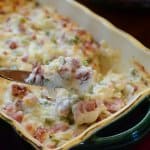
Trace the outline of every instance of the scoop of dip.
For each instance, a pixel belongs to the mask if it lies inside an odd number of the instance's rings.
[[[60,56],[52,61],[47,65],[38,65],[34,67],[31,73],[27,79],[26,80],[27,83],[32,83],[34,84],[43,85],[49,88],[63,88],[80,92],[85,92],[89,90],[92,85],[94,81],[94,70],[90,67],[88,67],[82,64],[80,60],[78,58],[68,57],[64,57]]]

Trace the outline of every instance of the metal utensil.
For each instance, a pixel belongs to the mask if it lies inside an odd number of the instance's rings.
[[[25,80],[29,75],[31,72],[26,71],[14,70],[0,70],[0,77],[4,78],[8,80],[15,81],[19,82],[26,83]]]
[[[61,85],[57,85],[57,84],[53,82],[49,83],[51,82],[44,82],[44,81],[38,84],[39,83],[33,82],[27,82],[27,80],[26,80],[29,76],[29,75],[32,73],[28,71],[14,70],[0,70],[0,77],[1,77],[8,80],[13,81],[20,82],[26,84],[37,86],[44,86],[50,88],[48,89],[61,88]]]

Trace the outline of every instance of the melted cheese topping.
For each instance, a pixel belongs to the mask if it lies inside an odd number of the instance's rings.
[[[33,1],[21,0],[5,0],[0,2],[0,65],[1,69],[5,68],[10,69],[25,70],[32,71],[32,73],[28,79],[28,81],[38,83],[36,84],[43,83],[50,88],[39,89],[34,87],[30,87],[19,83],[2,81],[6,83],[0,85],[3,89],[0,101],[0,109],[11,118],[15,120],[34,138],[43,144],[43,147],[49,149],[58,147],[67,142],[81,133],[93,123],[102,120],[120,110],[137,93],[150,86],[150,75],[139,65],[134,65],[137,67],[131,68],[131,72],[124,74],[113,72],[113,65],[116,61],[118,55],[116,51],[111,49],[104,41],[96,42],[88,32],[79,27],[68,18],[62,16],[52,8],[46,6],[42,6]]]

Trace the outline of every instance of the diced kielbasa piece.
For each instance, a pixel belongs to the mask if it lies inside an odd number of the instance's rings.
[[[32,136],[35,132],[35,125],[32,123],[27,123],[25,126],[25,128]]]
[[[91,69],[87,68],[80,68],[82,69],[78,69],[75,76],[76,78],[77,79],[81,81],[81,83],[90,79],[92,74],[91,71]]]
[[[114,113],[121,109],[125,104],[124,104],[123,100],[119,99],[115,99],[114,101],[105,101],[104,104],[109,112]]]
[[[36,138],[39,142],[43,143],[46,138],[46,136],[48,131],[49,130],[43,127],[38,127],[35,132],[34,134],[34,138]]]
[[[49,133],[52,134],[62,131],[66,131],[69,127],[70,126],[66,123],[58,123],[54,125],[50,128]]]
[[[13,84],[12,87],[12,95],[15,97],[17,97],[22,99],[29,91],[29,89],[26,89],[28,88],[22,85],[17,84]]]
[[[84,124],[88,124],[93,122],[96,121],[96,120],[98,117],[100,113],[100,110],[97,104],[96,100],[90,100],[86,101],[81,101],[74,105],[72,110],[73,112],[74,119],[75,123],[79,125]]]
[[[11,49],[15,49],[18,48],[18,44],[16,42],[12,41],[9,46]]]
[[[10,116],[18,122],[21,123],[23,119],[23,112],[21,111],[17,111],[19,112],[16,112],[10,115]]]

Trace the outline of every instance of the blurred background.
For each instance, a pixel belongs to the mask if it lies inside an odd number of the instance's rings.
[[[150,0],[76,0],[78,1],[93,10],[93,11],[109,20],[111,22],[118,27],[129,33],[135,37],[140,41],[146,46],[149,48],[150,48]]]

